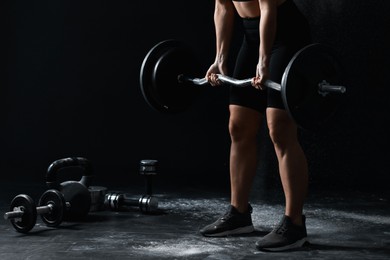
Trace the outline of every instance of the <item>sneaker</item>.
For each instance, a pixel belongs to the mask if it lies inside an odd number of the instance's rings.
[[[228,211],[221,217],[213,223],[208,225],[200,230],[200,232],[203,236],[212,237],[220,237],[224,236],[241,234],[250,233],[254,231],[254,227],[252,223],[251,212],[252,214],[252,208],[249,204],[247,212],[243,213],[238,212],[236,208],[230,205]]]
[[[307,233],[305,223],[305,216],[302,216],[303,222],[302,226],[295,225],[288,216],[284,216],[279,225],[274,228],[271,232],[258,241],[256,243],[256,249],[263,251],[283,251],[298,248],[303,246],[307,240]]]

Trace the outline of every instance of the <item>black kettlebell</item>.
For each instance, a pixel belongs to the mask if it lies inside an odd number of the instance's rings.
[[[64,215],[64,220],[80,220],[85,218],[90,210],[91,204],[91,197],[88,188],[92,180],[92,167],[90,163],[86,158],[80,157],[68,157],[70,158],[65,158],[54,161],[48,168],[46,176],[46,183],[49,189],[55,189],[61,192],[64,196],[67,206],[67,210]],[[71,180],[60,183],[57,178],[57,174],[59,170],[69,167],[78,167],[83,168],[83,173],[81,179],[78,181],[73,181]]]

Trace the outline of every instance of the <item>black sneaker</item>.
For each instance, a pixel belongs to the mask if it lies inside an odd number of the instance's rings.
[[[291,219],[287,216],[284,216],[279,225],[274,228],[271,232],[258,241],[256,243],[256,249],[263,251],[283,251],[297,248],[301,247],[306,243],[307,239],[307,233],[305,223],[305,216],[302,216],[303,222],[303,226],[299,226],[292,223]]]
[[[228,211],[221,217],[213,223],[208,225],[200,230],[200,232],[203,236],[212,237],[220,237],[224,236],[241,234],[250,233],[254,231],[254,227],[252,223],[251,212],[252,214],[252,207],[248,204],[248,209],[246,213],[240,213],[237,209],[230,205]]]

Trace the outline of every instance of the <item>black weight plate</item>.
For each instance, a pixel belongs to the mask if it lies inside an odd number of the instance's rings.
[[[335,112],[338,108],[342,100],[344,94],[338,93],[329,93],[324,96],[319,93],[319,84],[324,80],[332,85],[340,85],[342,78],[342,69],[337,54],[334,49],[324,44],[317,43],[306,46],[296,53],[287,66],[282,79],[282,87],[281,92],[284,104],[290,116],[294,119],[298,126],[306,130],[314,131],[319,129]]]
[[[21,233],[26,233],[30,231],[35,225],[36,223],[37,215],[36,206],[32,198],[28,195],[24,194],[20,194],[15,197],[11,202],[10,207],[10,211],[14,211],[14,209],[19,209],[23,211],[23,213],[22,217],[13,219],[10,220],[12,225],[14,226],[15,230]]]
[[[63,220],[63,217],[66,210],[66,204],[64,196],[59,191],[52,189],[50,189],[43,193],[39,200],[39,206],[47,206],[50,204],[54,205],[53,206],[51,211],[46,213],[41,214],[41,218],[42,220],[47,226],[52,227],[56,227],[60,225]]]
[[[144,59],[141,67],[140,76],[140,85],[143,96],[146,102],[154,109],[160,112],[171,114],[182,112],[188,109],[201,93],[203,88],[187,83],[178,83],[178,75],[182,74],[190,76],[196,76],[201,74],[199,63],[195,55],[186,44],[177,40],[165,40],[154,46],[148,53]]]

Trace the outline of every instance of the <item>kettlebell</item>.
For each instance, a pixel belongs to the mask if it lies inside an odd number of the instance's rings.
[[[64,196],[67,205],[67,209],[64,215],[64,220],[74,221],[84,219],[89,213],[91,205],[91,197],[88,188],[92,180],[92,167],[90,163],[86,158],[80,157],[69,157],[67,158],[59,159],[50,164],[47,170],[46,179],[46,183],[49,189],[55,189],[61,192]],[[81,179],[77,181],[70,180],[59,183],[58,178],[57,179],[59,170],[69,167],[79,167],[83,169],[83,173]]]

